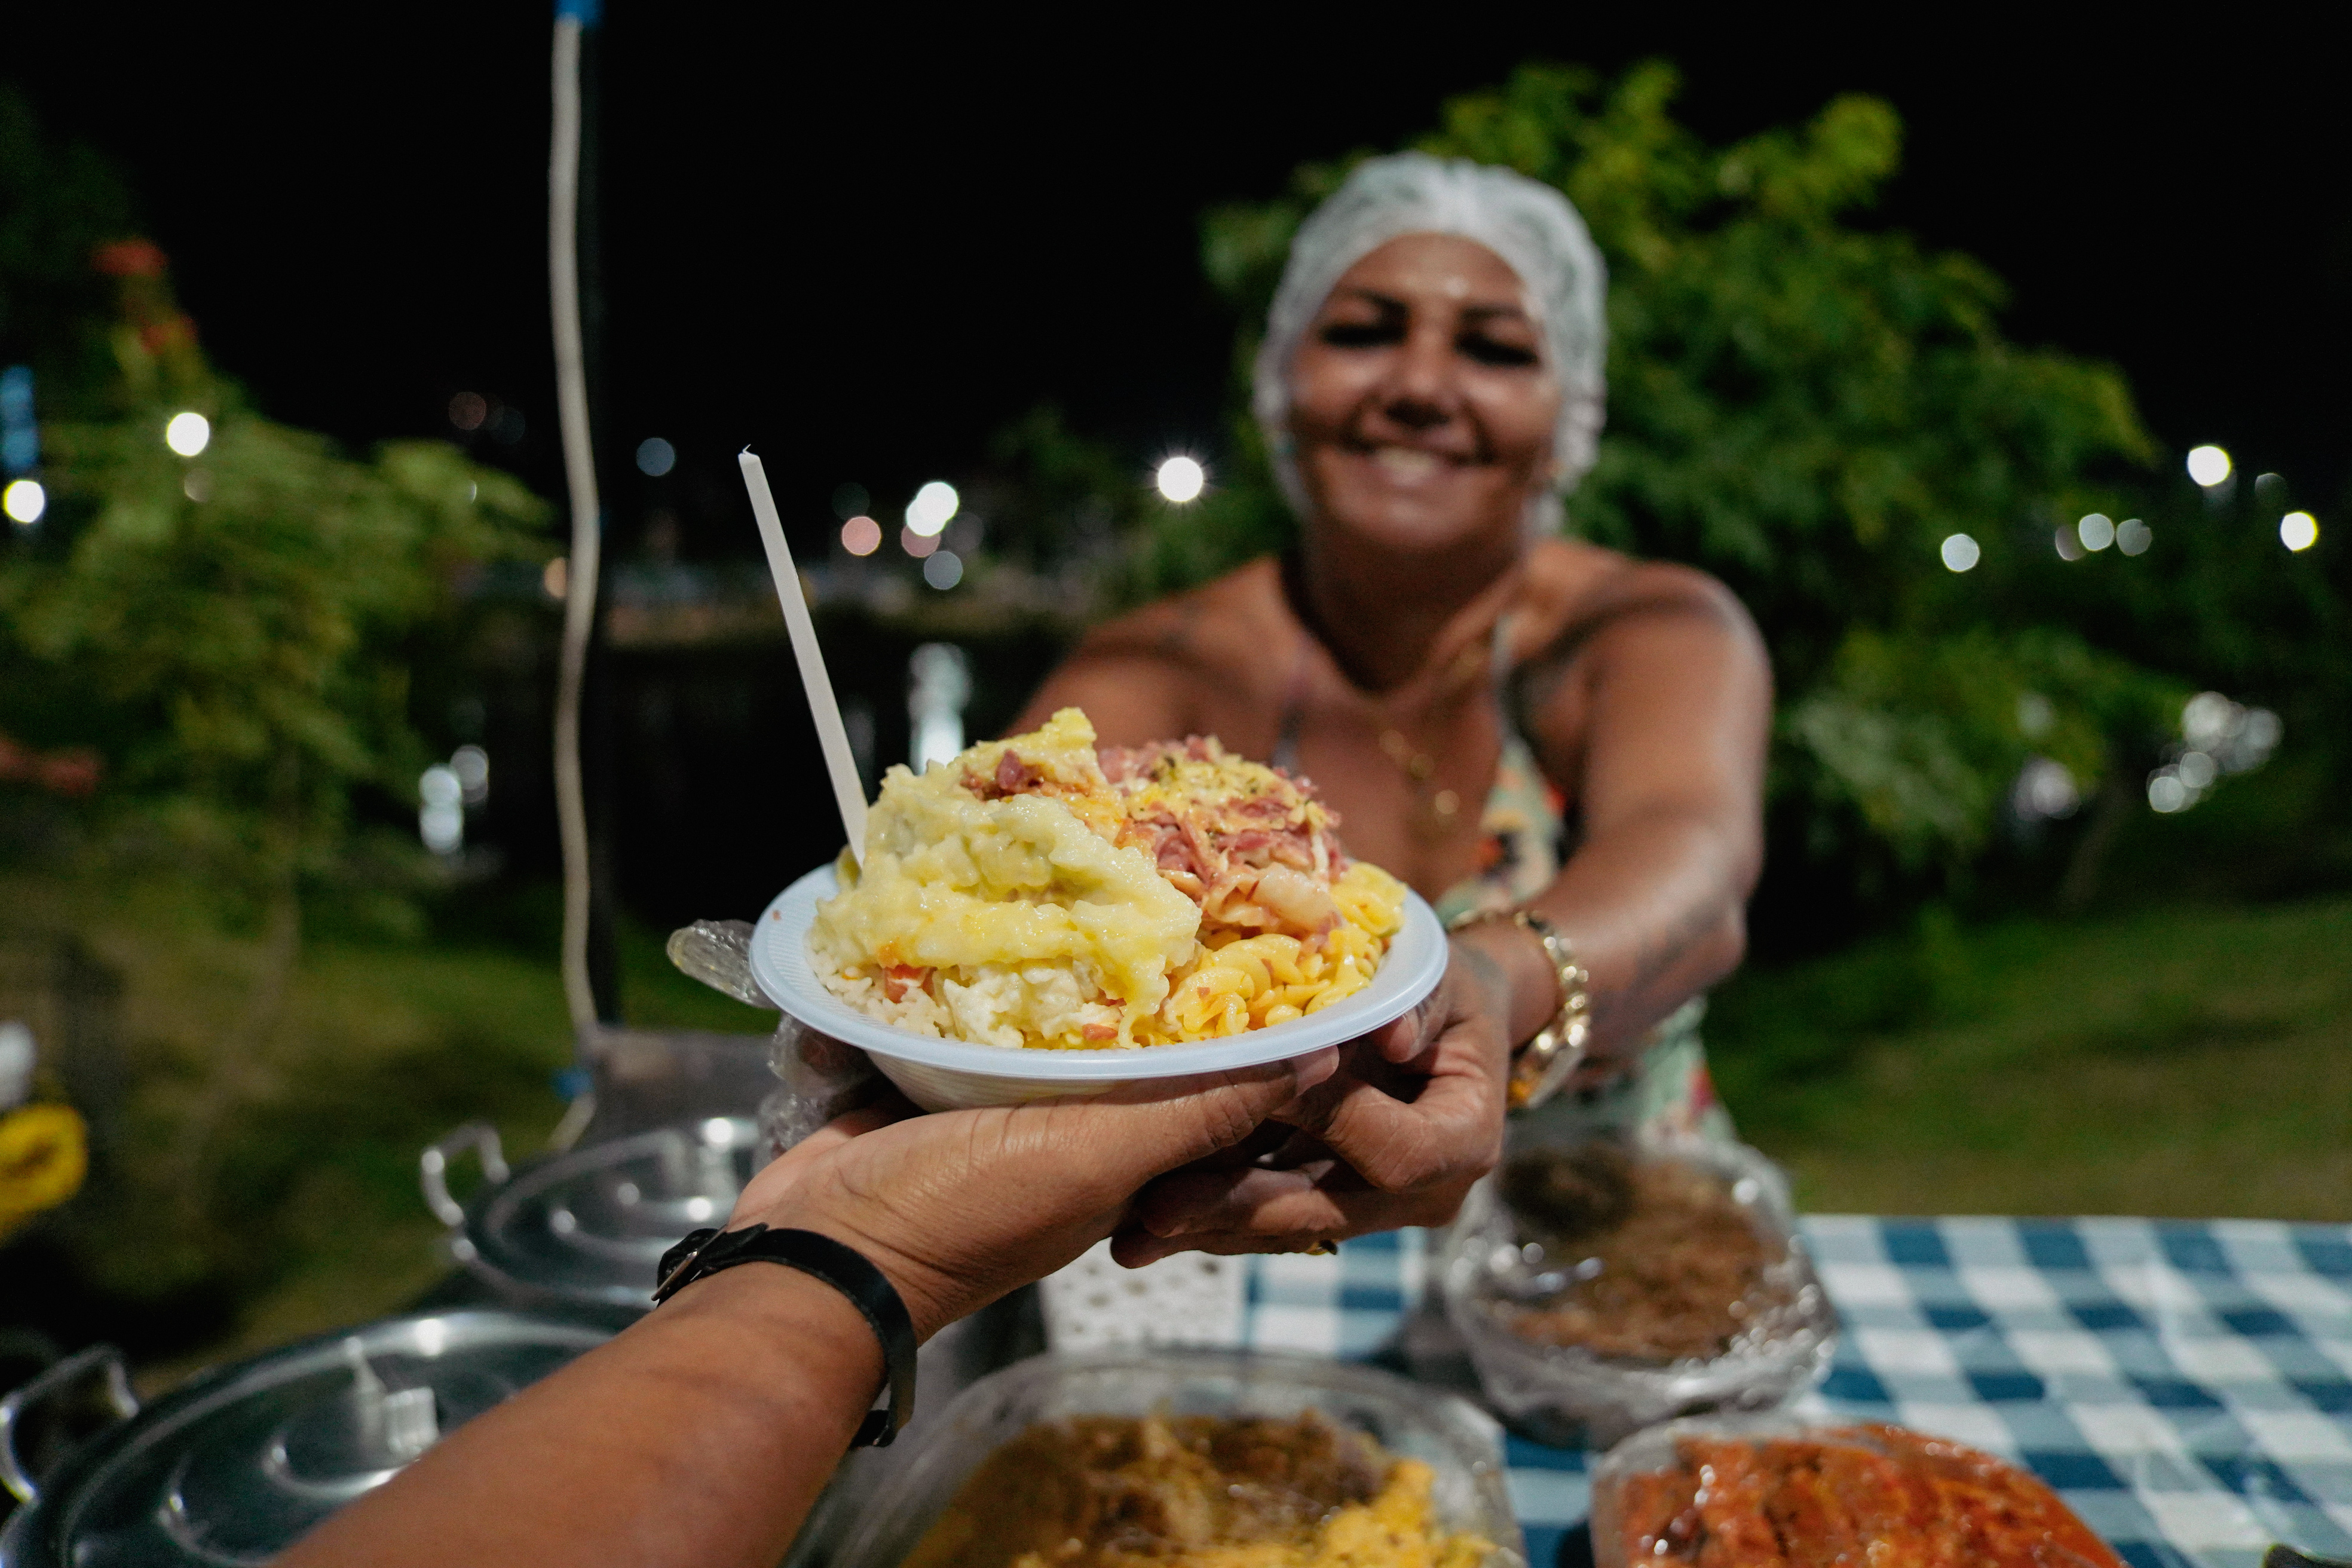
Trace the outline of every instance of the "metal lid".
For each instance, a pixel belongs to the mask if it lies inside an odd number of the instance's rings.
[[[610,1331],[589,1323],[497,1310],[466,1310],[392,1319],[276,1351],[199,1376],[87,1444],[41,1483],[39,1496],[0,1532],[0,1568],[97,1568],[263,1564],[339,1508],[391,1478],[447,1432],[608,1337]]]
[[[763,1139],[757,1123],[748,1117],[714,1116],[677,1127],[663,1128],[541,1160],[475,1194],[462,1208],[443,1196],[436,1210],[463,1224],[451,1244],[461,1263],[490,1279],[570,1302],[647,1308],[660,1256],[695,1227],[722,1224],[754,1169]]]

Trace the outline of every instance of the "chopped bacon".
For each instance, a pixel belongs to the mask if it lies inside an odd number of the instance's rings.
[[[1118,1031],[1117,1026],[1107,1024],[1087,1024],[1082,1026],[1079,1031],[1081,1037],[1092,1040],[1108,1040],[1117,1038]]]
[[[884,971],[884,989],[887,999],[893,1003],[903,1002],[912,992],[924,988],[930,973],[929,968],[891,963]]]
[[[1220,847],[1227,855],[1245,859],[1254,864],[1265,864],[1276,841],[1276,835],[1263,829],[1245,829],[1237,833],[1217,836],[1222,841]]]
[[[1045,780],[1044,772],[1009,749],[1001,753],[992,775],[982,775],[967,770],[963,782],[966,788],[984,802],[1035,791]]]

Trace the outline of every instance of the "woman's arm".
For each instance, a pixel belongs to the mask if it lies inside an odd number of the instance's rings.
[[[449,1568],[455,1564],[771,1566],[781,1558],[880,1387],[885,1368],[872,1329],[841,1293],[799,1271],[755,1261],[699,1280],[611,1341],[461,1428],[387,1484],[331,1518],[280,1561],[287,1567]],[[919,1116],[868,1110],[843,1119],[769,1166],[747,1188],[728,1224],[814,1230],[854,1247],[885,1273],[905,1301],[920,1337],[1070,1260],[1119,1224],[1138,1186],[1154,1175],[1232,1145],[1333,1068],[1332,1051],[1288,1064],[1130,1087],[1096,1100]]]
[[[1631,566],[1605,579],[1536,668],[1533,738],[1552,777],[1575,783],[1586,835],[1559,877],[1529,904],[1557,922],[1591,977],[1597,1072],[1632,1049],[1653,1024],[1736,965],[1744,948],[1744,903],[1760,867],[1762,768],[1770,712],[1770,675],[1760,639],[1736,599],[1702,574],[1671,567]],[[1493,921],[1456,933],[1445,983],[1427,1008],[1352,1047],[1342,1071],[1279,1115],[1301,1135],[1258,1164],[1212,1163],[1166,1176],[1148,1188],[1118,1252],[1131,1265],[1187,1248],[1225,1253],[1295,1249],[1310,1241],[1451,1219],[1465,1192],[1499,1157],[1507,1051],[1551,1021],[1559,1011],[1558,975],[1539,942],[1513,923]]]
[[[1683,568],[1641,564],[1606,579],[1547,656],[1534,662],[1527,695],[1534,740],[1547,771],[1570,786],[1582,816],[1583,838],[1556,880],[1528,905],[1553,920],[1591,977],[1593,1057],[1603,1063],[1630,1052],[1655,1022],[1735,968],[1745,950],[1744,906],[1762,866],[1762,778],[1771,710],[1771,675],[1760,637],[1738,601],[1708,577]],[[1497,921],[1461,933],[1504,969],[1510,994],[1509,1037],[1525,1041],[1558,1010],[1556,973],[1539,943],[1519,928]]]

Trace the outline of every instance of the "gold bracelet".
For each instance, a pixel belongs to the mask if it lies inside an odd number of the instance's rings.
[[[1572,947],[1549,919],[1535,910],[1521,909],[1507,911],[1478,911],[1456,918],[1447,928],[1454,933],[1488,920],[1507,919],[1538,939],[1554,967],[1560,1008],[1553,1019],[1514,1054],[1506,1099],[1510,1110],[1529,1110],[1549,1099],[1567,1079],[1585,1056],[1591,1019],[1590,976],[1575,958]]]

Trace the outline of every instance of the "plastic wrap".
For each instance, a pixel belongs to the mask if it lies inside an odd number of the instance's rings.
[[[1374,1369],[1297,1356],[1158,1352],[1080,1357],[1038,1356],[972,1384],[939,1417],[908,1431],[915,1451],[863,1512],[860,1524],[835,1563],[839,1568],[898,1568],[980,1464],[999,1447],[1034,1425],[1076,1415],[1254,1415],[1286,1417],[1317,1410],[1337,1425],[1363,1432],[1394,1456],[1422,1459],[1435,1472],[1431,1500],[1441,1528],[1473,1532],[1496,1544],[1485,1568],[1526,1568],[1524,1543],[1508,1501],[1499,1430],[1468,1403]]]
[[[782,1153],[834,1119],[862,1105],[884,1087],[884,1081],[864,1052],[806,1027],[789,1015],[783,1016],[771,1044],[771,1066],[782,1085],[761,1104],[760,1118],[773,1152]]]
[[[864,1052],[807,1028],[790,1014],[783,1014],[770,1046],[770,1065],[782,1086],[761,1103],[759,1116],[772,1155],[790,1148],[835,1118],[858,1107],[876,1092],[881,1080]],[[750,961],[753,926],[743,921],[698,921],[671,933],[666,949],[678,971],[740,1002],[772,1010],[778,1006],[754,977]]]
[[[1496,1176],[1475,1188],[1451,1236],[1444,1266],[1443,1292],[1447,1316],[1465,1343],[1488,1399],[1513,1425],[1549,1443],[1604,1446],[1643,1426],[1696,1410],[1770,1408],[1811,1386],[1826,1373],[1836,1338],[1836,1320],[1798,1237],[1784,1180],[1769,1160],[1745,1146],[1674,1140],[1632,1145],[1634,1162],[1685,1166],[1717,1178],[1764,1246],[1760,1282],[1738,1306],[1738,1328],[1714,1354],[1603,1353],[1582,1343],[1538,1343],[1514,1326],[1533,1308],[1549,1307],[1597,1275],[1596,1257],[1545,1251],[1546,1235],[1508,1209]]]
[[[1642,1431],[1612,1448],[1593,1473],[1591,1533],[1596,1568],[1709,1561],[1733,1568],[1748,1563],[1951,1562],[1993,1568],[2120,1568],[2119,1561],[2041,1480],[1993,1457],[1946,1439],[1890,1426],[1813,1425],[1783,1414],[1687,1418]],[[1742,1474],[1724,1463],[1727,1452],[1760,1461]],[[1802,1446],[1776,1456],[1780,1443]]]

